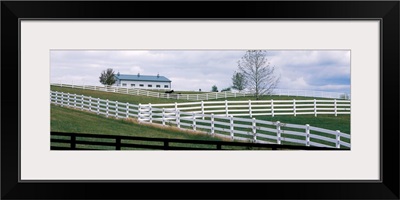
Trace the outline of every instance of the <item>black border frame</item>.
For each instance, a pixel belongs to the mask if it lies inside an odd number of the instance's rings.
[[[169,2],[163,1],[156,2],[128,1],[111,2],[105,1],[88,1],[84,2],[74,1],[1,1],[1,90],[4,97],[1,102],[2,108],[1,125],[1,199],[120,199],[124,198],[147,199],[182,199],[222,198],[231,199],[344,199],[399,199],[399,13],[400,3],[396,1],[354,1],[350,2],[338,1],[258,1],[248,2],[234,1],[204,2],[174,1]],[[21,18],[26,19],[161,19],[247,19],[310,19],[314,20],[325,19],[347,20],[352,19],[381,19],[381,94],[380,99],[381,117],[380,121],[382,138],[381,171],[382,181],[333,182],[275,181],[276,182],[248,181],[233,182],[227,181],[155,181],[133,182],[60,182],[56,183],[42,182],[19,182],[18,172],[19,154],[18,134],[20,130],[20,97],[20,76],[18,76],[18,84],[8,84],[15,83],[15,76],[9,76],[20,72],[19,47],[19,22]],[[161,191],[148,193],[146,189],[152,190],[156,189]],[[18,132],[15,128],[18,124]]]

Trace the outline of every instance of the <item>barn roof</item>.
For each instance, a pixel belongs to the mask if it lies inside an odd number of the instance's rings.
[[[141,75],[134,75],[120,74],[116,74],[115,77],[120,80],[124,80],[139,81],[147,81],[164,82],[170,82],[172,81],[163,76]]]

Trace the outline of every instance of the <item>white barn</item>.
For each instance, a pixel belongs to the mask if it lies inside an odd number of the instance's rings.
[[[114,85],[114,86],[131,88],[148,89],[159,89],[170,90],[171,88],[171,80],[165,77],[158,74],[156,76],[146,75],[136,74],[138,75],[133,75],[121,74],[119,73],[115,75],[116,81]]]

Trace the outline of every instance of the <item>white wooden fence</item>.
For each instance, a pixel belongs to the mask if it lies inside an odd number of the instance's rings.
[[[112,92],[124,94],[137,95],[153,97],[159,98],[176,99],[181,99],[191,101],[208,100],[226,98],[238,97],[255,96],[251,93],[237,92],[215,92],[194,94],[190,94],[168,93],[162,93],[145,90],[134,88],[121,87],[111,86],[103,86],[81,85],[68,84],[56,83],[51,83],[51,85],[56,86],[74,88],[82,89],[103,91],[108,92]],[[345,98],[349,98],[348,94],[332,92],[316,91],[298,90],[280,89],[275,89],[272,93],[272,95],[283,96],[294,96],[311,97],[330,98],[341,99]]]
[[[70,107],[78,109],[92,112],[103,115],[107,117],[124,118],[138,118],[138,105],[133,104],[107,100],[102,99],[98,98],[94,98],[89,96],[73,94],[55,91],[51,91],[50,95],[51,97],[51,103],[57,105]]]
[[[155,104],[142,104],[142,106],[151,106],[155,108],[164,108],[168,109],[170,108],[177,109],[181,111],[198,113],[203,114],[208,114],[212,113],[219,116],[257,116],[293,115],[293,116],[300,115],[304,115],[311,114],[316,116],[319,114],[331,114],[336,116],[342,114],[350,114],[350,100],[316,100],[318,99],[310,100],[294,100],[260,100],[254,101],[250,100],[246,101],[209,101],[193,102],[177,103]]]
[[[146,96],[158,98],[175,99],[179,99],[191,101],[206,100],[223,98],[240,97],[251,96],[253,95],[243,93],[221,92],[215,92],[195,94],[180,94],[176,92],[172,93],[162,93],[145,90],[134,88],[130,88],[111,86],[97,86],[83,85],[79,85],[61,84],[53,83],[50,85],[56,86],[82,89],[102,91],[107,92],[111,92],[124,94]]]
[[[282,89],[274,89],[271,95],[284,96],[293,96],[300,97],[298,96],[307,97],[327,98],[336,99],[349,99],[351,98],[350,94],[344,93],[334,92],[320,91],[306,90],[302,90]]]
[[[180,128],[205,131],[213,135],[217,135],[233,139],[264,143],[289,144],[297,144],[309,146],[330,147],[340,148],[342,146],[350,148],[350,135],[336,130],[335,131],[308,125],[289,124],[285,123],[260,120],[253,118],[249,119],[230,116],[220,116],[213,114],[204,114],[192,112],[183,112],[179,109],[155,108],[150,105],[139,105],[139,120],[154,123],[159,123],[163,125],[171,125]],[[343,140],[340,138],[347,138]]]
[[[338,130],[335,131],[311,126],[307,124],[305,125],[290,124],[260,120],[254,118],[250,119],[233,117],[232,115],[226,116],[222,116],[192,112],[182,112],[181,110],[173,108],[158,108],[154,107],[150,104],[141,104],[137,105],[133,104],[107,100],[81,95],[52,91],[50,93],[50,102],[56,105],[70,107],[103,115],[107,117],[124,118],[138,118],[139,121],[176,126],[182,129],[187,129],[207,132],[212,135],[216,135],[230,138],[236,140],[244,140],[261,143],[292,144],[311,146],[330,147],[341,148],[342,145],[345,148],[350,148],[350,134],[342,133]]]

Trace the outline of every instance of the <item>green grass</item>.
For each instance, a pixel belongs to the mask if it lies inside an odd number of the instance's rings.
[[[334,115],[319,115],[316,117],[313,115],[303,115],[299,116],[276,116],[275,117],[269,116],[257,116],[257,119],[271,121],[278,121],[286,123],[305,125],[306,124],[310,124],[308,125],[333,130],[339,130],[342,132],[350,134],[350,115],[339,115],[335,117]]]
[[[297,115],[296,117],[291,115],[276,115],[275,117],[269,116],[255,116],[255,118],[260,120],[275,121],[279,121],[283,123],[287,123],[303,125],[308,124],[312,126],[323,128],[331,130],[339,130],[345,133],[350,134],[350,115],[339,115],[336,117],[333,115],[319,115],[316,117],[313,115]],[[89,90],[77,89],[51,86],[52,91],[53,90],[78,94],[82,94],[88,96],[122,102],[127,102],[135,104],[144,103],[142,104],[151,103],[155,104],[158,103],[164,103],[185,102],[185,100],[165,99],[131,95]],[[298,100],[315,99],[310,97],[276,96],[264,96],[259,100],[268,100],[272,99],[277,100],[290,100],[294,99]],[[228,98],[228,100],[255,100],[255,97],[239,97],[237,98]],[[321,134],[327,137],[333,138],[334,136],[326,134],[327,135]],[[220,101],[225,99],[219,99],[217,100],[209,100],[212,101]],[[289,130],[299,131],[299,129],[296,130],[288,128],[286,129]],[[344,141],[351,142],[347,139],[343,138]],[[159,132],[165,132],[163,129]],[[99,129],[95,131],[103,130],[104,129]],[[101,118],[109,120],[104,117]],[[250,118],[248,117],[242,117],[245,118]],[[98,117],[100,116],[94,115]]]
[[[167,103],[182,102],[186,102],[185,100],[167,99],[160,98],[156,98],[144,96],[130,95],[126,94],[122,94],[111,92],[88,90],[72,88],[61,87],[57,86],[51,86],[51,90],[60,92],[90,96],[94,98],[107,99],[112,101],[127,102],[134,104],[145,103]]]
[[[51,105],[51,131],[56,132],[66,132],[81,133],[98,134],[111,135],[134,136],[143,137],[166,138],[215,141],[225,141],[218,137],[213,137],[209,135],[199,133],[195,133],[182,130],[181,131],[174,128],[161,128],[149,125],[139,124],[135,122],[122,119],[108,118],[107,117],[69,108]],[[171,143],[170,146],[188,147],[201,148],[213,148],[212,145],[202,144],[175,144]],[[79,144],[77,148],[96,148],[113,150],[114,147],[87,145]],[[145,141],[130,141],[126,143],[155,145],[163,145],[159,142]],[[100,139],[96,138],[90,139],[77,137],[77,140],[109,142],[114,142],[114,139]],[[245,150],[250,149],[247,147],[231,147],[228,149],[239,150]],[[51,136],[55,139],[68,139],[68,137],[62,136]],[[54,146],[68,146],[68,144],[57,143],[53,143]],[[250,148],[254,150],[265,150],[265,148]],[[131,148],[124,148],[121,150],[135,150]]]
[[[188,102],[187,100],[181,99],[172,99],[158,98],[143,96],[124,94],[109,92],[89,90],[80,89],[55,86],[51,86],[51,90],[55,91],[82,95],[91,96],[95,98],[108,99],[114,101],[127,102],[135,104],[144,103],[142,104],[151,103],[165,103],[184,102]],[[258,100],[294,100],[292,99],[301,100],[310,100],[315,98],[307,97],[283,96],[263,96]],[[225,100],[240,101],[256,100],[256,97],[233,97],[229,98]],[[222,101],[226,99],[224,97],[219,99],[212,99],[207,101]],[[323,98],[316,98],[317,99],[325,99]]]
[[[74,109],[51,105],[51,131],[60,132],[92,133],[95,134],[122,135],[128,136],[151,137],[167,138],[188,139],[216,140],[220,140],[220,139],[204,135],[190,134],[183,131],[176,131],[149,126],[144,125],[121,119],[108,118],[104,116],[94,114]]]
[[[200,94],[211,93],[209,92],[190,91],[175,91],[174,89],[174,93],[177,94],[177,93],[184,94]],[[166,91],[170,91],[168,90],[151,90],[147,89],[143,91],[149,91],[163,93]]]

